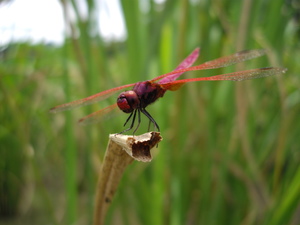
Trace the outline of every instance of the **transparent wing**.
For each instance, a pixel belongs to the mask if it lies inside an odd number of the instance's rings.
[[[188,57],[183,60],[180,64],[174,71],[184,69],[190,67],[197,59],[198,58],[200,49],[198,48],[196,48]],[[163,79],[158,82],[159,84],[163,83],[167,83],[175,80],[182,74],[184,73],[182,71],[181,73],[177,73],[163,78]]]
[[[268,67],[266,68],[262,68],[243,71],[236,72],[225,74],[217,75],[209,77],[194,78],[188,79],[178,80],[171,82],[163,84],[161,84],[161,87],[167,90],[175,91],[179,88],[184,84],[190,82],[203,81],[207,81],[226,80],[239,81],[253,79],[264,77],[281,74],[285,73],[287,70],[286,68]]]
[[[126,88],[131,87],[135,85],[135,83],[133,84],[129,84],[125,85],[110,89],[82,99],[76,100],[71,102],[56,106],[50,109],[50,112],[53,113],[59,112],[72,109],[86,105],[88,105],[105,99],[119,91]]]
[[[116,112],[120,112],[122,111],[118,110],[117,103],[114,104],[107,107],[92,113],[82,118],[78,121],[80,125],[85,125],[95,123],[97,123],[103,120],[103,119],[107,119],[118,113]]]
[[[165,74],[164,74],[153,79],[150,81],[156,81],[163,78],[168,77],[172,75],[180,73],[181,74],[188,71],[202,70],[220,68],[229,66],[238,63],[258,57],[259,57],[265,54],[267,52],[263,49],[257,49],[253,50],[246,50],[227,56],[223,57],[210,61],[204,63],[199,65],[188,68],[173,71],[169,73]]]

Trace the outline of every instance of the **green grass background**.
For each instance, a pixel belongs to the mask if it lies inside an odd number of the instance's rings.
[[[268,55],[245,63],[240,66],[207,71],[190,72],[183,77],[200,77],[246,69],[270,66],[282,66],[288,68],[287,74],[280,76],[241,82],[202,82],[186,84],[179,91],[167,93],[162,99],[147,108],[159,124],[164,139],[153,152],[155,156],[151,163],[134,162],[125,173],[106,219],[106,224],[141,224],[145,225],[218,224],[300,224],[300,65],[300,3],[296,0],[247,0],[243,1],[219,0],[167,0],[160,4],[152,0],[120,0],[128,35],[124,41],[108,42],[95,35],[95,0],[85,0],[89,14],[87,18],[80,17],[77,0],[61,1],[67,26],[73,31],[61,47],[42,44],[12,43],[0,53],[0,224],[92,224],[92,218],[96,181],[110,133],[120,132],[127,115],[123,114],[89,126],[80,126],[75,122],[83,116],[115,102],[117,96],[93,105],[58,114],[49,114],[48,110],[53,106],[88,96],[104,90],[125,84],[150,79],[170,71],[196,47],[201,47],[201,55],[196,64],[245,49],[265,48],[269,50]],[[139,133],[145,132],[149,121],[145,117]],[[76,22],[69,22],[72,9],[75,13]]]

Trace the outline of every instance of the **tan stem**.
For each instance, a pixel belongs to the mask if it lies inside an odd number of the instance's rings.
[[[129,136],[125,135],[115,134],[110,135],[109,140],[102,167],[99,176],[96,193],[96,198],[94,216],[94,225],[100,225],[104,224],[104,219],[110,204],[117,189],[118,185],[125,170],[128,165],[133,162],[134,159],[140,161],[147,162],[151,161],[152,157],[151,158],[150,150],[160,142],[162,138],[158,132],[150,132],[139,136]]]

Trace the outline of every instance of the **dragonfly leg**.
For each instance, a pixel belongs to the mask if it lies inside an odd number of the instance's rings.
[[[129,121],[132,116],[135,112],[134,110],[130,115],[125,122],[123,126],[127,126],[126,125]]]
[[[158,131],[160,131],[160,129],[158,125],[151,115],[144,109],[141,109],[141,112],[148,117],[150,121],[154,124],[154,127],[157,128]]]
[[[134,131],[133,134],[133,136],[139,127],[141,122],[141,118],[140,111],[141,110],[137,109],[138,113],[138,122],[137,126]]]
[[[117,134],[121,134],[126,132],[132,129],[134,125],[135,121],[136,115],[137,110],[134,110],[127,119],[124,125],[125,126],[127,124],[131,117],[132,117],[132,121],[130,127],[126,129],[119,133]]]

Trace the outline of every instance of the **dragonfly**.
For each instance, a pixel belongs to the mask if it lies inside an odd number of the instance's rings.
[[[199,55],[200,49],[196,48],[193,52],[184,59],[173,71],[156,77],[150,80],[124,85],[100,92],[94,95],[50,108],[50,113],[54,113],[72,109],[101,101],[124,89],[132,87],[132,89],[120,93],[117,99],[116,103],[92,113],[80,119],[79,123],[84,125],[98,122],[104,115],[108,114],[113,110],[118,108],[125,113],[130,114],[124,124],[124,128],[128,123],[131,120],[129,127],[120,133],[126,132],[134,128],[136,119],[137,119],[137,124],[133,132],[135,134],[141,123],[141,113],[145,115],[149,120],[148,131],[151,123],[160,132],[160,128],[158,124],[146,109],[146,107],[164,96],[166,91],[176,91],[183,85],[190,82],[205,81],[222,81],[226,80],[235,81],[240,81],[282,74],[286,72],[287,68],[275,67],[271,67],[259,68],[206,77],[191,78],[178,80],[176,79],[184,73],[190,71],[194,71],[221,68],[265,55],[267,50],[262,49],[246,50],[238,52],[234,54],[209,61],[196,66],[191,66],[195,62]]]

